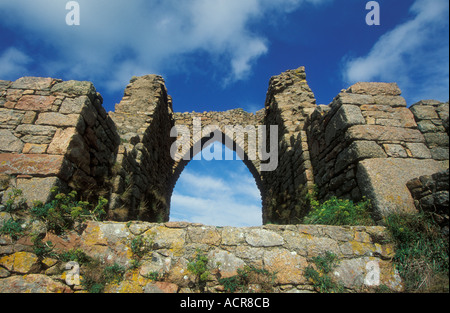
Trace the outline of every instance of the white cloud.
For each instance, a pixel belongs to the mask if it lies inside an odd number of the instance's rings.
[[[18,78],[22,76],[26,73],[26,65],[30,63],[32,59],[24,53],[14,47],[10,47],[3,52],[0,56],[0,77],[9,78],[13,79]]]
[[[66,11],[65,7],[67,0],[16,0],[0,2],[0,12],[4,18],[2,22],[20,33],[26,33],[27,44],[49,47],[52,51],[46,56],[39,55],[39,63],[49,72],[45,75],[54,76],[59,73],[63,73],[75,79],[98,79],[103,81],[107,78],[106,86],[115,90],[121,90],[131,76],[146,73],[160,73],[173,70],[172,66],[182,64],[185,56],[199,52],[204,53],[212,59],[216,68],[220,70],[225,83],[231,82],[247,78],[255,62],[268,51],[268,44],[265,37],[252,31],[252,23],[269,19],[275,21],[305,3],[319,4],[327,0],[281,0],[277,1],[259,0],[193,0],[189,1],[167,0],[162,1],[134,0],[79,0],[81,26],[70,27],[65,24]],[[37,39],[34,43],[28,40],[33,37]]]
[[[224,173],[219,177],[214,173],[210,175],[201,174],[185,169],[181,175],[171,199],[171,220],[176,221],[184,221],[202,223],[207,225],[245,227],[246,226],[256,226],[262,224],[262,210],[261,205],[255,205],[261,202],[261,196],[253,178],[249,173],[233,173],[228,171]]]
[[[171,221],[183,221],[201,223],[206,225],[244,227],[253,226],[257,226],[262,224],[262,211],[260,207],[237,202],[238,201],[219,201],[207,198],[186,196],[175,192],[171,200],[172,211],[171,216]]]
[[[435,98],[443,101],[448,100],[449,84],[449,61],[448,20],[449,4],[447,0],[416,0],[410,11],[415,17],[401,24],[382,36],[367,55],[357,58],[345,59],[344,79],[349,83],[360,81],[371,81],[378,80],[383,81],[398,82],[408,102],[414,102],[423,99]]]

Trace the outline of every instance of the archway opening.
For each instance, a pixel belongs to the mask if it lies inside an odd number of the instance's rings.
[[[204,148],[215,152],[220,151],[223,155],[222,161],[214,159],[210,161],[195,158],[188,163],[181,174],[174,188],[171,200],[170,221],[183,221],[208,225],[241,227],[262,226],[262,206],[261,193],[252,174],[244,162],[240,160],[236,152],[230,150],[220,142],[215,142],[209,147]],[[225,157],[225,153],[233,153],[233,161]]]

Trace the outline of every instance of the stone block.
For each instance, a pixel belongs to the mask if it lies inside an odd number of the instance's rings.
[[[419,129],[422,133],[428,133],[432,132],[445,131],[441,125],[441,128],[437,127],[431,120],[422,120],[418,122],[417,125]]]
[[[375,217],[380,220],[391,213],[398,212],[416,212],[414,201],[406,185],[412,179],[425,175],[431,175],[435,173],[447,169],[444,163],[431,160],[401,159],[389,158],[387,159],[369,159],[361,161],[358,165],[357,178],[358,184],[363,196],[365,196],[372,200]]]
[[[357,125],[365,124],[365,120],[363,116],[359,107],[354,105],[342,105],[330,121],[326,127],[325,133],[326,145],[330,144],[333,139],[341,132],[352,126]]]
[[[8,109],[0,108],[0,125],[9,125],[16,126],[20,124],[24,116],[24,112]]]
[[[424,136],[428,147],[448,147],[449,145],[449,137],[447,133],[439,132],[441,133],[425,133]]]
[[[359,94],[377,96],[377,95],[396,96],[400,96],[402,92],[396,83],[390,83],[368,82],[359,82],[355,84],[348,88],[347,92],[355,94]]]
[[[384,144],[383,146],[386,153],[389,157],[400,158],[407,158],[408,156],[406,151],[405,150],[401,145],[397,144]]]
[[[433,119],[438,119],[439,117],[434,106],[428,105],[412,105],[410,109],[414,115],[416,119],[416,120]]]
[[[19,153],[21,153],[24,146],[24,144],[20,139],[13,135],[11,131],[6,129],[0,129],[0,152]]]
[[[376,125],[356,125],[349,128],[345,135],[347,140],[368,140],[381,142],[392,141],[410,142],[417,143],[424,143],[425,139],[423,135],[419,130],[415,129],[407,129],[399,127],[395,127]]]
[[[15,106],[15,109],[19,110],[44,112],[51,111],[53,103],[55,102],[56,98],[53,96],[28,95],[27,95],[22,96]]]
[[[393,96],[383,95],[381,96],[374,96],[375,102],[376,104],[387,105],[394,108],[401,107],[407,108],[407,104],[406,99],[400,96]]]
[[[66,98],[63,102],[60,108],[59,113],[66,114],[79,114],[82,112],[83,108],[91,104],[90,99],[86,96],[79,96],[81,97],[71,98]]]
[[[22,190],[22,195],[29,205],[32,205],[33,201],[41,201],[42,203],[46,203],[51,200],[52,195],[50,191],[54,186],[60,187],[60,190],[63,190],[64,185],[59,178],[55,177],[48,177],[44,178],[17,178],[17,188]]]
[[[13,276],[0,280],[0,293],[71,293],[73,292],[70,287],[60,282],[55,281],[46,275],[34,274],[29,275],[21,276]]]
[[[46,91],[50,90],[53,80],[52,78],[30,77],[22,77],[13,82],[10,88],[15,89],[28,89],[35,90]]]
[[[61,127],[76,127],[79,123],[80,115],[78,114],[63,114],[51,112],[52,113],[43,113],[39,115],[37,120],[36,123],[38,125],[47,125]]]
[[[11,255],[0,258],[0,265],[7,269],[11,272],[15,272],[21,274],[29,274],[37,271],[40,267],[38,258],[35,254],[27,252],[18,252]]]
[[[341,106],[342,105],[356,105],[360,106],[363,105],[371,105],[375,104],[375,101],[373,96],[369,95],[358,94],[344,93],[340,93],[333,101],[330,105],[332,108]]]
[[[386,154],[382,148],[374,141],[355,141],[346,149],[338,155],[335,167],[337,173],[344,169],[349,165],[363,159],[372,158],[387,158]]]
[[[432,157],[435,160],[449,160],[449,148],[447,147],[434,147],[430,149]]]
[[[45,154],[47,150],[48,145],[46,144],[35,144],[27,143],[24,145],[23,152],[25,154]]]
[[[412,155],[410,155],[414,158],[421,159],[430,159],[432,158],[431,153],[427,146],[425,144],[421,143],[407,143],[406,145],[407,147],[410,151]]]
[[[63,155],[67,153],[69,145],[76,134],[76,129],[74,128],[68,128],[64,129],[58,129],[55,134],[52,141],[49,146],[48,149],[48,153],[54,155]]]
[[[10,175],[27,175],[50,176],[56,176],[63,167],[63,163],[64,159],[63,156],[40,155],[26,154],[18,154],[2,153],[0,156],[0,173],[4,173]]]
[[[91,101],[94,101],[96,97],[96,91],[94,86],[91,82],[83,81],[67,81],[61,82],[56,84],[52,87],[51,92],[57,94],[62,94],[72,96],[88,96]]]
[[[49,137],[53,137],[57,129],[57,128],[52,126],[36,125],[31,125],[28,124],[24,125],[19,125],[16,129],[16,133],[20,134],[21,135],[42,136]]]

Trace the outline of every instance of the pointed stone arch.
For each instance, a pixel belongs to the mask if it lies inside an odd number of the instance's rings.
[[[177,182],[185,168],[194,158],[196,150],[195,148],[198,144],[200,147],[200,154],[205,149],[209,148],[209,146],[217,142],[223,145],[232,151],[237,152],[240,148],[243,153],[241,160],[245,165],[254,178],[257,187],[260,193],[261,203],[261,207],[265,194],[265,190],[262,181],[261,173],[258,169],[260,161],[258,160],[253,160],[248,157],[248,153],[247,144],[243,147],[234,140],[225,135],[226,134],[217,128],[215,137],[208,135],[201,138],[197,142],[192,141],[189,150],[183,155],[178,155],[174,163],[171,181],[169,186],[170,196],[171,198]],[[218,133],[220,137],[217,136]]]

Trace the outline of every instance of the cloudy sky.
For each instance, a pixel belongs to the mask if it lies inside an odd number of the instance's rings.
[[[240,108],[253,112],[263,108],[269,78],[289,69],[306,66],[309,84],[320,104],[328,104],[339,91],[358,81],[382,81],[398,83],[409,105],[421,99],[436,99],[447,102],[449,95],[449,5],[447,0],[380,0],[380,26],[366,25],[367,0],[83,0],[78,0],[80,11],[80,26],[70,26],[66,24],[68,0],[0,0],[0,79],[14,80],[22,76],[40,76],[92,81],[104,98],[104,106],[110,112],[120,100],[130,77],[153,73],[163,75],[177,111],[218,111]],[[209,218],[212,206],[232,217],[226,223],[252,225],[260,221],[261,204],[254,181],[241,161],[223,161],[228,163],[198,161],[190,163],[177,185],[172,202],[178,218],[214,224],[225,223],[223,217]],[[237,184],[248,191],[248,198],[233,189]],[[244,207],[257,213],[239,216]]]

